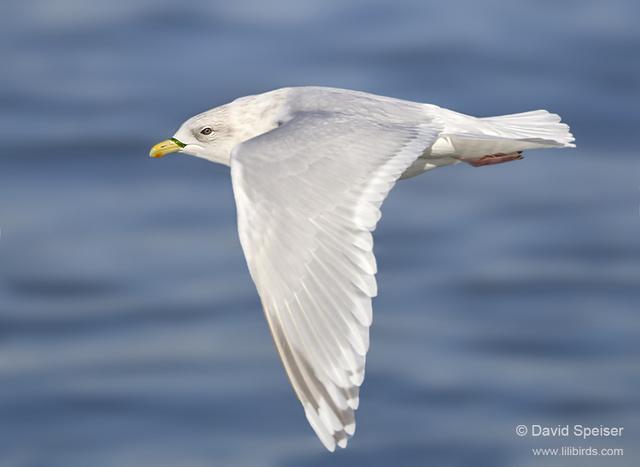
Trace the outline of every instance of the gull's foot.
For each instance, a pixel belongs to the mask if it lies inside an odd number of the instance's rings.
[[[515,160],[519,160],[523,159],[522,151],[506,154],[494,154],[483,156],[477,159],[469,160],[465,160],[463,161],[475,167],[481,167],[481,166],[498,164]]]

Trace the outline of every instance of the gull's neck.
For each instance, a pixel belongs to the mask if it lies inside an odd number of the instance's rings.
[[[237,99],[226,105],[227,123],[233,130],[233,136],[229,152],[229,156],[234,147],[241,143],[267,132],[279,126],[285,112],[285,107],[287,89],[281,89],[258,95],[248,96]],[[230,165],[230,160],[226,160],[226,165]]]

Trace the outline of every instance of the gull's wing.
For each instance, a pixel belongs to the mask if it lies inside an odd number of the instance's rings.
[[[379,208],[398,178],[411,163],[433,144],[441,130],[427,115],[422,126],[372,121],[365,117],[306,113],[298,115],[280,127],[243,143],[234,149],[231,159],[231,173],[238,214],[238,231],[251,275],[256,285],[277,348],[291,383],[304,408],[308,421],[327,449],[334,451],[336,443],[343,448],[355,429],[354,412],[358,405],[359,389],[364,377],[365,356],[369,345],[369,328],[372,320],[371,299],[377,292],[375,277],[376,263],[372,250],[372,233],[381,215]]]

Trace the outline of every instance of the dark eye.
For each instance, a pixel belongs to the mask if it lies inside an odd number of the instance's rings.
[[[199,132],[203,135],[210,135],[212,132],[213,131],[212,128],[208,127],[205,127]]]

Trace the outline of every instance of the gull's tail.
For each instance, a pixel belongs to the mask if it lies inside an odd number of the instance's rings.
[[[442,147],[444,151],[453,152],[458,159],[469,160],[492,154],[507,154],[520,152],[528,149],[574,147],[574,139],[567,124],[561,122],[560,117],[545,110],[537,110],[528,112],[485,118],[476,118],[456,113],[452,120],[452,124],[442,136],[448,140],[449,148]]]
[[[561,122],[560,116],[549,112],[545,110],[537,110],[527,112],[480,119],[490,128],[494,130],[496,135],[502,136],[512,139],[516,139],[530,142],[538,147],[575,147],[574,139],[567,124]]]

